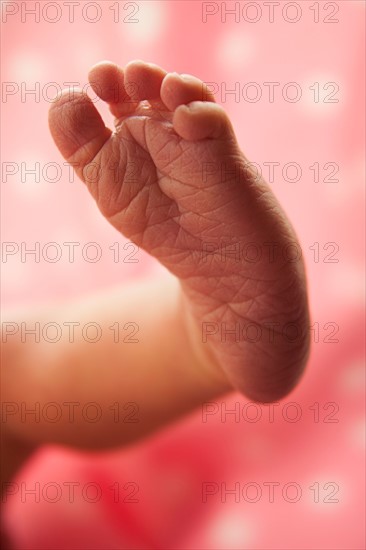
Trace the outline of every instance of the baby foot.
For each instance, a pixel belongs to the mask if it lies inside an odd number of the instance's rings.
[[[155,65],[134,61],[122,69],[111,63],[100,63],[90,71],[89,80],[97,95],[108,103],[115,118],[115,132],[106,127],[93,102],[82,91],[65,91],[52,105],[49,117],[51,133],[62,154],[86,184],[103,214],[115,228],[156,258],[180,280],[184,298],[183,303],[195,344],[212,359],[212,368],[222,370],[231,384],[251,398],[261,401],[273,400],[283,396],[294,387],[304,367],[309,350],[307,301],[304,268],[300,258],[292,262],[288,251],[298,243],[294,232],[267,184],[248,168],[248,162],[239,149],[230,120],[202,82],[195,77],[167,72]]]

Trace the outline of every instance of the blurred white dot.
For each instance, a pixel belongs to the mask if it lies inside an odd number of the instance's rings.
[[[40,82],[46,78],[46,68],[44,59],[38,54],[30,52],[25,52],[22,50],[21,54],[14,55],[9,65],[9,73],[14,80],[20,83],[23,82],[27,82],[27,89],[35,88],[35,83]]]
[[[103,44],[99,41],[85,40],[85,38],[78,43],[78,47],[74,50],[73,61],[77,69],[81,71],[86,71],[93,65],[98,62],[103,60],[104,56]],[[79,86],[83,88],[84,86],[90,88],[87,85],[87,81],[84,76],[83,81],[80,81]],[[94,100],[96,96],[90,89],[89,91]]]
[[[360,201],[359,205],[364,204],[365,192],[365,167],[364,158],[361,153],[360,155],[356,154],[353,162],[343,163],[328,163],[323,165],[324,174],[330,179],[334,179],[339,181],[332,181],[324,182],[320,189],[326,197],[328,204],[339,205],[344,206],[346,200],[351,200],[356,197]],[[352,185],[347,184],[347,182],[352,182]]]
[[[352,1],[352,5],[359,7],[359,8],[364,9],[365,7],[365,3],[363,1],[359,0],[350,0]]]
[[[56,162],[52,163],[45,161],[39,153],[27,150],[26,152],[18,152],[18,157],[12,163],[8,163],[7,168],[7,184],[18,194],[27,199],[31,199],[38,200],[43,198],[49,187],[54,185],[62,171],[62,165]]]
[[[230,32],[223,34],[221,40],[218,40],[217,45],[217,59],[224,67],[233,70],[241,69],[246,63],[254,58],[256,46],[256,42],[254,38],[251,34],[231,30]]]
[[[212,524],[209,531],[209,539],[214,541],[218,547],[242,550],[247,545],[253,543],[253,526],[240,515],[234,512],[232,508],[231,508],[230,512],[225,514],[221,513],[212,519]]]
[[[352,423],[350,430],[350,434],[351,440],[355,445],[361,449],[365,449],[366,443],[365,439],[366,435],[366,430],[365,419],[361,418],[355,422]]]
[[[324,74],[313,75],[306,78],[296,83],[299,90],[301,89],[301,98],[296,104],[307,114],[318,117],[336,117],[344,107],[346,96],[345,83],[341,81],[338,75]]]
[[[2,290],[5,294],[13,291],[19,289],[20,286],[25,286],[29,280],[29,271],[28,267],[25,262],[21,263],[20,251],[12,256],[6,257],[6,263],[3,263],[5,261],[5,257],[3,260],[1,269],[1,286]],[[10,246],[6,249],[10,252],[11,250]]]
[[[338,301],[341,298],[350,302],[351,303],[358,305],[365,299],[365,285],[363,267],[353,266],[350,265],[346,266],[337,265],[337,270],[334,270],[332,274],[329,274],[328,283],[328,288],[330,292],[337,296]]]
[[[132,41],[142,44],[153,42],[161,36],[166,18],[162,3],[144,1],[137,4],[131,3],[128,7],[126,4],[126,10],[121,15],[123,18],[123,25],[120,26],[123,34],[123,38]]]
[[[360,359],[359,361],[352,364],[346,366],[340,375],[339,382],[342,389],[353,392],[355,391],[362,392],[364,391],[365,383],[365,366],[364,361]]]

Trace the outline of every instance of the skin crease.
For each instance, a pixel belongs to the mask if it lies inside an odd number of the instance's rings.
[[[19,415],[8,415],[4,438],[18,442],[10,445],[24,461],[39,444],[54,443],[88,449],[100,449],[129,444],[218,396],[236,389],[250,399],[262,402],[277,401],[293,389],[302,374],[309,352],[309,319],[305,273],[302,260],[290,261],[281,252],[269,260],[268,254],[262,253],[255,262],[237,256],[238,247],[254,242],[263,253],[272,242],[280,252],[290,243],[299,244],[294,231],[267,184],[250,171],[245,157],[238,147],[233,128],[226,114],[200,80],[192,76],[169,73],[154,65],[134,60],[123,69],[109,62],[98,63],[89,73],[90,84],[101,99],[108,102],[115,119],[115,132],[105,126],[93,102],[80,91],[65,91],[50,108],[49,122],[51,133],[61,153],[86,185],[103,215],[117,230],[153,256],[168,269],[159,281],[147,281],[73,304],[33,313],[32,319],[57,320],[98,321],[107,337],[92,345],[80,339],[70,343],[65,335],[57,344],[22,342],[17,334],[2,345],[2,400],[20,402],[32,398],[32,402],[98,401],[105,412],[102,423],[86,425],[81,416],[72,423],[20,422]],[[132,424],[112,422],[109,408],[114,401],[138,403],[140,422]],[[115,343],[109,328],[117,319],[122,323],[133,321],[139,328],[138,344]],[[4,467],[2,480],[10,480],[21,464]],[[283,327],[290,323],[297,329],[297,338],[284,338]],[[243,330],[248,326],[257,327],[258,338],[242,338]],[[3,316],[14,321],[15,312]],[[11,463],[5,452],[4,463]]]

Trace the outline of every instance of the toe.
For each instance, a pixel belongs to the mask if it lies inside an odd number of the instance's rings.
[[[140,61],[132,61],[125,67],[125,86],[131,98],[137,101],[149,100],[156,101],[160,100],[160,91],[163,80],[167,73],[167,72],[157,65]]]
[[[196,101],[204,101],[213,102],[215,101],[214,97],[207,87],[205,83],[199,79],[193,76],[185,74],[169,73],[164,79],[161,89],[161,98],[165,105],[173,112],[179,105],[186,104]]]
[[[124,71],[117,65],[111,62],[104,61],[93,66],[88,75],[90,84],[95,93],[104,101],[109,103],[110,109],[113,115],[118,118],[127,115],[135,110],[138,103],[133,100],[126,87]]]
[[[195,101],[186,105],[181,105],[175,110],[173,120],[173,125],[176,132],[184,139],[190,141],[200,140],[209,138],[216,139],[229,139],[234,136],[234,132],[228,116],[222,107],[214,103],[198,101]]]
[[[56,144],[64,158],[73,164],[79,176],[82,177],[82,171],[85,166],[92,161],[111,136],[111,130],[106,127],[94,104],[86,94],[80,91],[70,90],[64,90],[56,99],[51,106],[49,113],[49,125],[51,133]]]

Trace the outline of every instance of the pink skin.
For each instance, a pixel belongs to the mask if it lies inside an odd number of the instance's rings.
[[[180,280],[184,307],[193,340],[210,359],[210,368],[222,370],[231,385],[253,399],[260,401],[275,400],[287,394],[297,382],[305,365],[309,349],[308,327],[309,323],[304,267],[301,261],[289,262],[280,254],[271,262],[265,243],[276,243],[279,251],[290,242],[298,242],[295,233],[267,184],[246,168],[247,161],[238,146],[232,126],[223,108],[219,106],[200,80],[191,76],[169,73],[154,65],[135,60],[122,69],[111,63],[102,62],[91,69],[89,79],[95,92],[105,101],[116,118],[114,132],[106,127],[93,102],[84,93],[65,91],[52,105],[49,116],[50,130],[61,153],[75,168],[78,175],[86,184],[102,213],[116,229],[156,258]],[[254,343],[229,333],[224,341],[222,328],[202,342],[202,327],[220,327],[243,329],[249,322],[259,325],[260,339]],[[254,262],[238,260],[222,247],[236,244],[242,248],[250,242],[258,245],[263,252],[261,260]],[[283,326],[294,322],[300,336],[293,343],[283,336]],[[203,246],[215,251],[206,257],[202,255]]]

